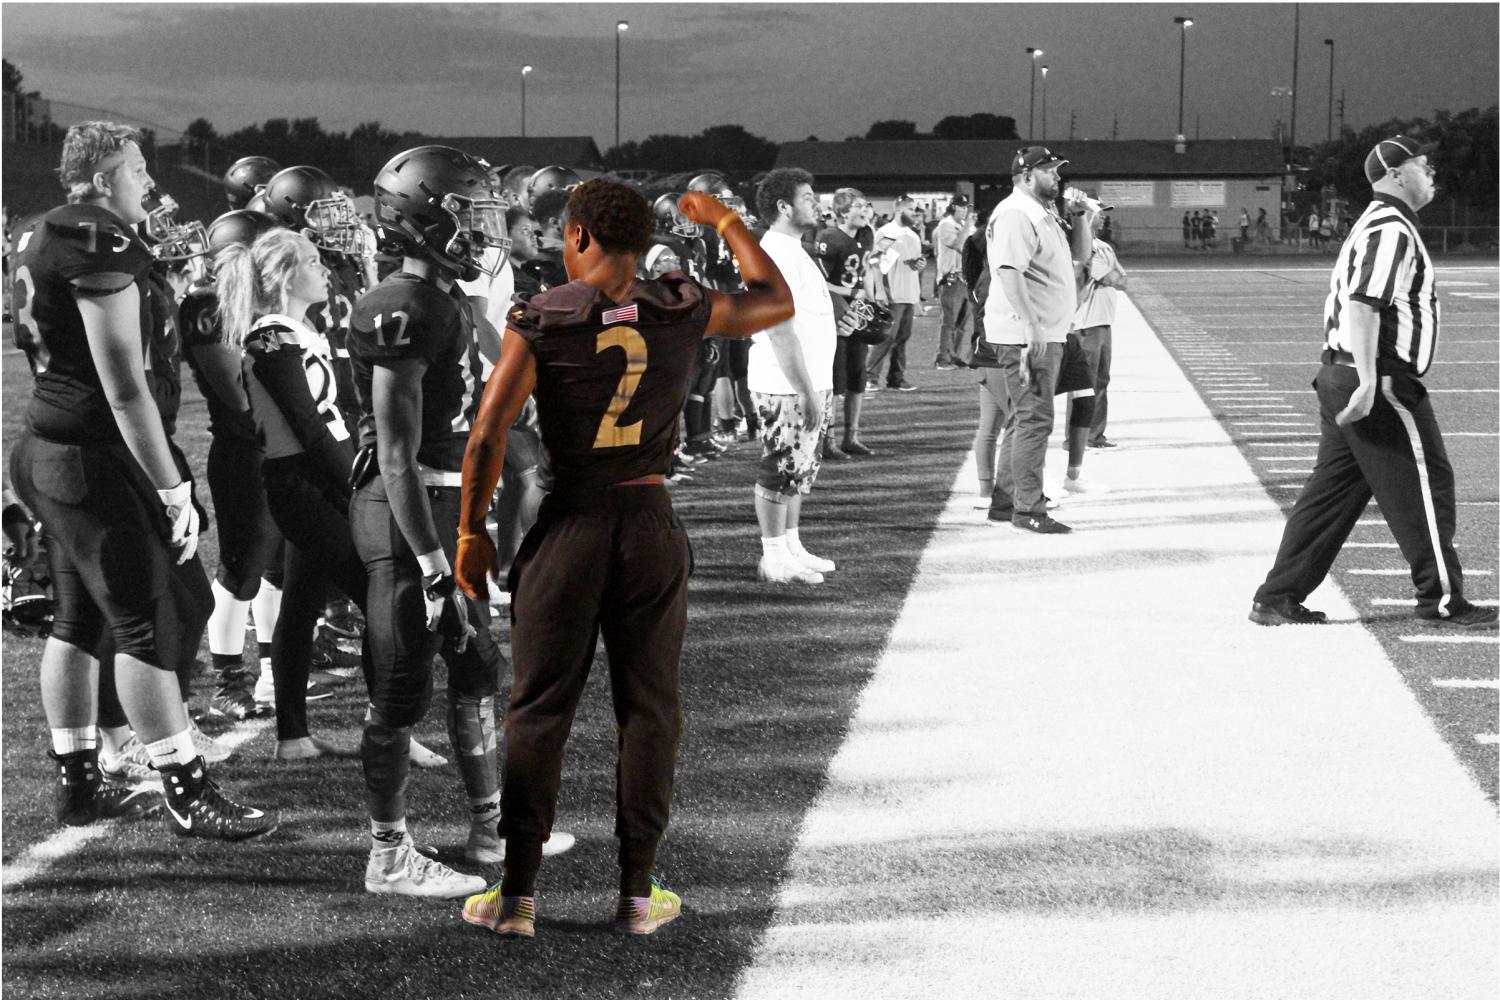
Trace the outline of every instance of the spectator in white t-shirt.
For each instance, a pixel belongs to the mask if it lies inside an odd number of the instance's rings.
[[[867,365],[867,392],[879,392],[881,364],[890,358],[884,387],[912,392],[917,387],[906,379],[906,345],[911,336],[914,311],[921,298],[920,274],[926,262],[922,254],[921,239],[915,230],[916,220],[913,200],[904,196],[896,202],[896,217],[876,231],[872,274],[876,300],[887,302],[892,313],[892,335],[886,342],[872,349]]]
[[[754,335],[748,363],[748,386],[758,414],[762,455],[754,491],[754,504],[761,532],[763,552],[757,571],[760,578],[770,582],[820,583],[836,564],[807,552],[800,541],[799,528],[803,498],[810,493],[820,467],[818,442],[831,414],[834,358],[837,338],[833,304],[821,269],[802,246],[802,236],[818,224],[818,203],[809,173],[796,167],[771,170],[760,185],[756,199],[758,214],[770,226],[760,243],[791,289],[796,312],[791,320]]]

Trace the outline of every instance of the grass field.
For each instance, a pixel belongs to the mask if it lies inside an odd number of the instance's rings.
[[[45,727],[35,694],[36,641],[4,636],[4,992],[16,997],[342,997],[376,988],[403,997],[478,997],[515,992],[546,997],[729,997],[768,938],[800,834],[889,639],[970,444],[975,419],[972,376],[930,371],[937,322],[919,317],[910,355],[917,394],[880,393],[866,404],[866,439],[876,458],[827,466],[803,520],[808,547],[837,559],[840,568],[822,588],[774,590],[753,583],[758,542],[748,493],[754,446],[741,445],[677,493],[676,502],[693,540],[697,564],[683,673],[686,721],[672,825],[661,853],[661,874],[684,892],[688,915],[653,940],[624,941],[608,931],[613,898],[613,727],[602,670],[595,671],[570,740],[558,826],[579,836],[577,848],[546,863],[542,886],[542,934],[511,948],[461,923],[455,904],[371,898],[360,885],[366,840],[357,762],[279,764],[269,759],[271,734],[258,731],[219,772],[230,789],[283,808],[283,828],[265,841],[236,847],[170,838],[155,823],[116,828],[52,860],[27,853],[52,833]],[[1277,433],[1316,433],[1307,383],[1315,369],[1323,276],[1299,263],[1280,271],[1259,259],[1253,269],[1136,269],[1132,294],[1276,499],[1290,500],[1305,448],[1267,449]],[[1494,270],[1458,273],[1445,300],[1445,337],[1429,387],[1466,389],[1434,396],[1444,428],[1489,436],[1448,438],[1460,485],[1460,540],[1473,598],[1494,599],[1496,507]],[[1410,596],[1403,580],[1348,572],[1400,565],[1398,553],[1351,548],[1339,564],[1339,581],[1454,753],[1493,799],[1496,748],[1475,738],[1494,731],[1495,689],[1433,686],[1432,677],[1494,680],[1495,646],[1411,644],[1398,601]],[[967,861],[1014,872],[985,899],[1005,897],[1016,880],[1046,915],[1069,900],[1105,900],[1136,848],[1127,837],[1043,838]],[[413,831],[443,852],[454,853],[466,827],[456,773],[451,768],[413,775]],[[1147,920],[1201,878],[1201,845],[1174,833],[1179,872],[1162,871],[1147,896],[1119,899]],[[314,730],[353,741],[362,706],[353,691],[310,707]],[[25,362],[5,353],[5,440],[12,440],[26,388]],[[179,438],[199,464],[205,449],[202,403],[189,391]],[[1048,746],[1012,738],[1017,769],[1044,772]],[[857,851],[826,859],[831,869],[878,877]],[[828,903],[852,920],[880,897],[875,884],[866,896]],[[431,746],[445,748],[441,713],[431,713],[417,734]],[[1133,946],[1124,939],[1097,941],[1101,969]],[[957,590],[936,601],[965,622],[976,615]],[[908,873],[936,863],[914,843]],[[1205,340],[1229,353],[1228,362],[1202,353]],[[895,942],[849,943],[888,955]],[[10,878],[22,859],[35,865],[23,881]],[[1117,770],[1100,745],[1100,778]],[[1390,541],[1374,524],[1359,539]],[[1141,599],[1121,580],[1120,602]],[[1111,461],[1129,460],[1128,436]],[[877,981],[848,991],[879,995]],[[858,803],[878,817],[880,798]],[[215,565],[210,535],[204,562]]]

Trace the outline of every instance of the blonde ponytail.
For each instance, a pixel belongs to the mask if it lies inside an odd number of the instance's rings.
[[[313,247],[304,236],[285,229],[275,229],[263,234],[252,245],[230,244],[221,249],[215,257],[215,272],[218,286],[219,314],[225,343],[236,348],[242,348],[251,328],[259,317],[285,310],[287,292],[295,276],[299,255]]]

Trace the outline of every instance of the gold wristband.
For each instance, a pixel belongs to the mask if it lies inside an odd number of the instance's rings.
[[[730,211],[719,220],[715,227],[717,233],[722,237],[725,231],[728,227],[736,222],[742,222],[741,216],[736,211]]]
[[[460,532],[457,537],[457,541],[461,542],[479,537],[478,533],[470,533]]]

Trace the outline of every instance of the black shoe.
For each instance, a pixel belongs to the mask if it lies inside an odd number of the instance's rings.
[[[1071,533],[1072,528],[1052,518],[1048,514],[1018,513],[1011,519],[1011,524],[1014,530],[1038,534],[1064,534]]]
[[[216,690],[210,701],[209,715],[241,721],[264,714],[266,710],[254,700],[256,676],[248,671],[228,669],[220,672]]]
[[[159,768],[167,795],[167,826],[180,836],[213,838],[234,841],[247,839],[272,832],[277,828],[279,820],[276,811],[267,812],[241,805],[228,798],[206,772],[204,761],[201,757],[185,765],[171,765]]]
[[[1497,628],[1497,609],[1480,607],[1476,605],[1470,605],[1464,611],[1444,617],[1418,615],[1418,619],[1425,625],[1434,628],[1483,630]]]
[[[55,790],[55,804],[57,820],[66,826],[81,826],[108,819],[139,819],[153,814],[161,810],[162,800],[157,790],[149,787],[120,785],[105,781],[99,769],[97,748],[60,755],[48,752],[58,766],[58,783]]]
[[[710,439],[709,440],[691,441],[683,446],[682,451],[696,462],[700,462],[717,460],[722,455],[722,450],[714,446]]]
[[[1117,447],[1116,442],[1111,441],[1101,436],[1098,440],[1088,442],[1087,447],[1092,448],[1105,448],[1105,449]]]
[[[916,391],[918,387],[908,381],[904,380],[897,384],[887,386],[887,388],[902,392],[907,392]]]
[[[1277,626],[1285,624],[1326,624],[1328,619],[1326,614],[1310,610],[1301,604],[1287,599],[1277,604],[1252,603],[1252,609],[1248,617],[1250,621],[1262,626]]]
[[[857,440],[846,439],[842,445],[842,450],[846,455],[867,457],[876,454],[873,450],[869,448]]]
[[[1007,526],[1011,524],[1013,519],[1013,513],[1008,511],[999,513],[998,514],[992,511],[986,515],[986,524],[993,527]]]

